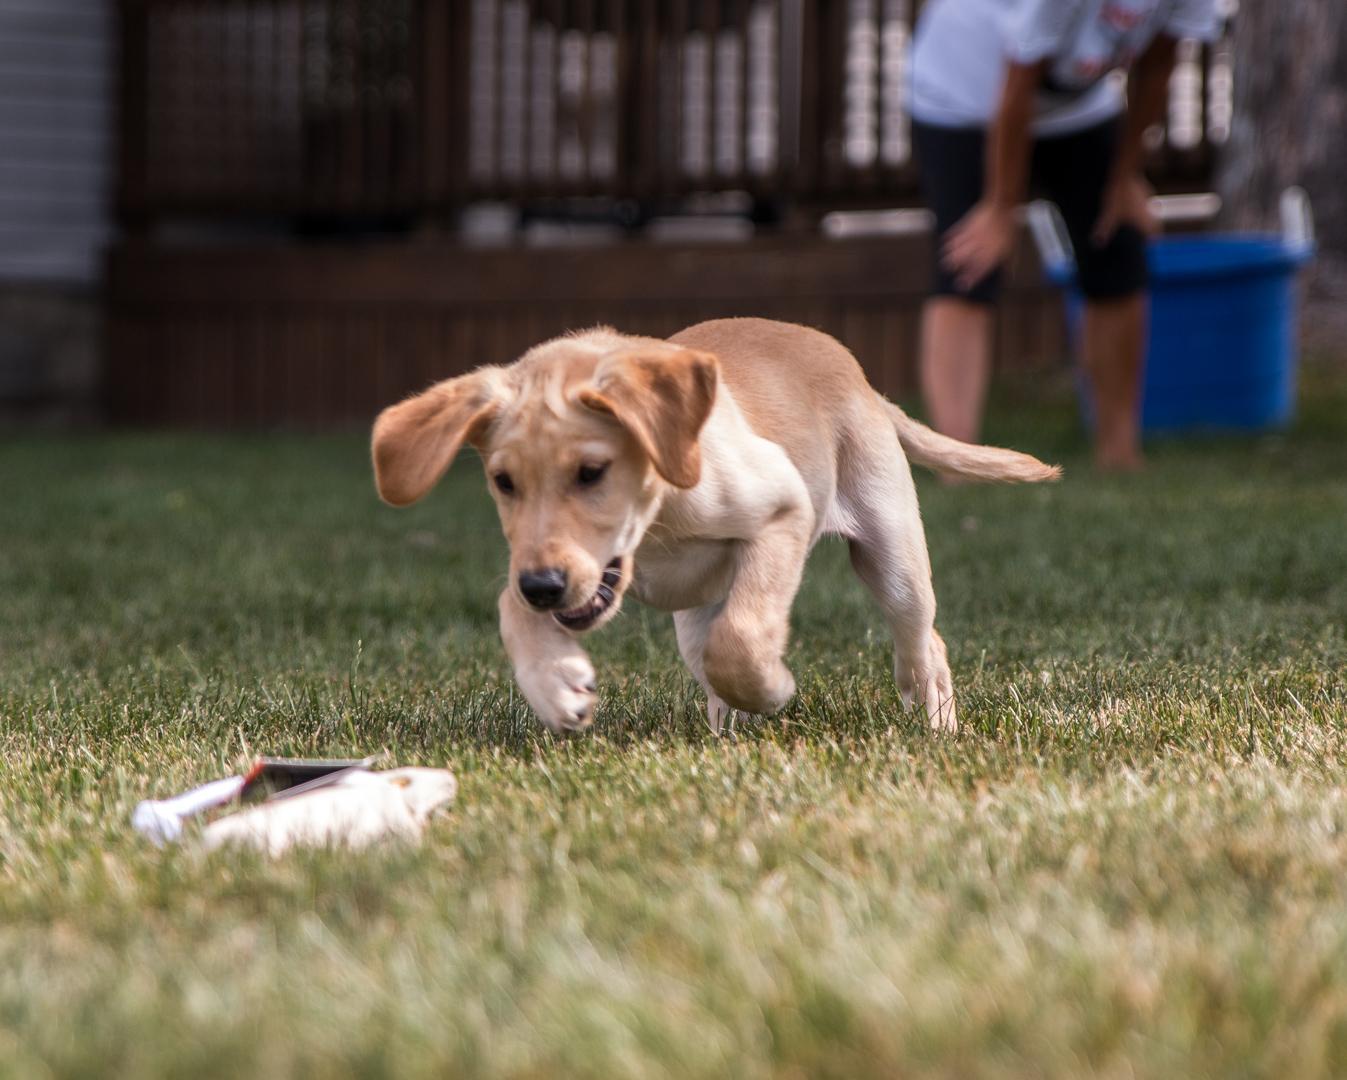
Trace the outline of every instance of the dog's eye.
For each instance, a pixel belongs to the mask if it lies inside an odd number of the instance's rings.
[[[577,474],[577,481],[580,486],[585,487],[595,486],[603,477],[610,466],[606,463],[601,465],[581,465]]]
[[[500,472],[494,475],[493,479],[499,491],[506,495],[511,494],[515,491],[513,480],[507,472]]]

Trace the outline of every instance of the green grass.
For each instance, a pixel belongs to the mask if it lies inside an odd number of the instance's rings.
[[[1065,406],[1003,406],[994,436],[1065,462],[1068,479],[1054,489],[944,489],[922,481],[924,513],[965,730],[935,739],[897,705],[882,626],[833,544],[816,552],[796,612],[792,660],[802,691],[782,717],[711,738],[665,617],[634,606],[593,644],[604,690],[594,732],[560,741],[535,728],[511,683],[493,621],[505,555],[475,462],[464,463],[424,507],[396,513],[374,499],[362,438],[127,436],[9,439],[0,445],[0,1075],[806,1076],[1334,1076],[1347,1065],[1347,389],[1321,378],[1291,435],[1157,444],[1147,476],[1103,481],[1090,473]],[[342,755],[387,748],[401,764],[449,764],[461,779],[460,799],[417,850],[300,853],[281,861],[148,848],[127,827],[133,804],[232,771],[253,752]]]

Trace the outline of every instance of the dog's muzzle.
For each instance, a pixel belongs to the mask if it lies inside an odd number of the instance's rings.
[[[621,556],[611,561],[604,570],[597,590],[591,599],[584,604],[570,610],[552,613],[555,620],[567,629],[574,631],[583,631],[592,627],[614,604],[622,579]]]

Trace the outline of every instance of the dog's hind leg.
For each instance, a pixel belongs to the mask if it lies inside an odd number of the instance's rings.
[[[934,628],[936,606],[925,539],[910,471],[894,438],[872,446],[853,472],[853,483],[844,484],[851,523],[848,537],[853,568],[881,607],[894,640],[894,677],[905,704],[923,707],[932,729],[947,731],[957,730],[954,695],[944,642]]]
[[[711,624],[724,605],[717,604],[675,612],[673,617],[679,649],[684,661],[706,694],[708,722],[713,732],[719,734],[727,720],[731,717],[733,710],[716,692],[706,675],[704,657]]]

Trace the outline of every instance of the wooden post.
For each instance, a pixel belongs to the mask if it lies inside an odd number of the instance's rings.
[[[148,75],[149,57],[147,0],[120,0],[118,8],[120,47],[120,66],[118,122],[119,170],[116,203],[117,214],[124,228],[135,233],[146,232],[151,222],[151,202],[148,169]]]

